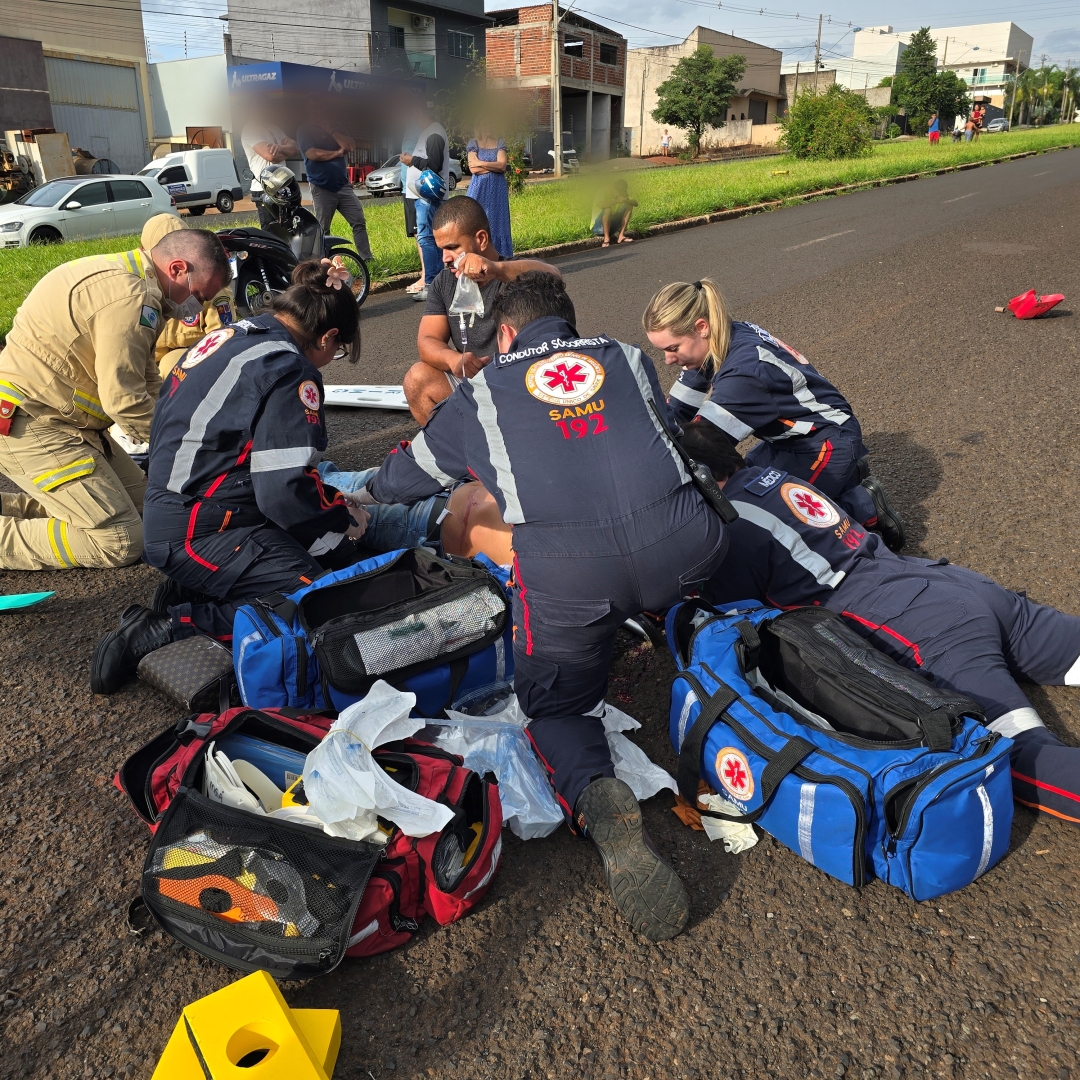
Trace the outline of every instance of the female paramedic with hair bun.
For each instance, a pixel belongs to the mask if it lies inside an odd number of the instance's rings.
[[[151,609],[135,604],[124,611],[118,628],[102,637],[93,656],[91,690],[109,695],[134,676],[140,658],[167,643],[199,632],[229,641],[235,609],[246,600],[269,593],[295,591],[325,570],[343,567],[368,554],[355,547],[369,520],[366,510],[348,505],[339,490],[324,484],[315,466],[327,444],[320,370],[336,358],[359,359],[359,314],[343,267],[325,260],[302,262],[293,271],[291,287],[276,297],[269,312],[215,330],[186,352],[163,386],[152,422],[144,518],[145,560],[170,578],[156,591]]]
[[[799,353],[754,323],[733,321],[719,287],[708,278],[691,283],[678,282],[665,286],[652,298],[643,316],[643,326],[652,345],[663,352],[666,365],[678,365],[683,369],[669,396],[670,407],[681,424],[704,419],[720,429],[736,444],[752,434],[762,441],[745,456],[749,465],[777,468],[811,484],[839,503],[859,523],[879,531],[888,547],[897,552],[905,545],[903,522],[888,502],[883,486],[872,475],[859,423],[845,397]]]

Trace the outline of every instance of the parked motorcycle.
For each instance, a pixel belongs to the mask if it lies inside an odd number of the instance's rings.
[[[317,257],[331,258],[338,255],[351,276],[350,287],[358,306],[363,305],[370,289],[370,275],[366,263],[348,244],[344,238],[325,235],[316,217],[301,204],[301,192],[294,173],[285,166],[273,166],[264,170],[260,177],[263,204],[274,216],[265,229],[244,227],[221,230],[217,235],[229,256],[233,269],[233,291],[236,304],[248,314],[258,314],[268,309],[275,295],[290,287],[292,269],[301,261]]]

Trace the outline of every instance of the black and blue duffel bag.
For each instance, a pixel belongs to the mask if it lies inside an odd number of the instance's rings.
[[[679,757],[679,792],[696,807],[700,778],[730,803],[733,819],[755,823],[812,864],[850,885],[860,886],[875,875],[921,901],[965,887],[993,866],[1008,849],[1013,809],[1008,753],[1013,743],[983,727],[980,706],[966,697],[938,688],[874,648],[835,613],[815,606],[783,612],[748,602],[722,614],[700,601],[687,601],[667,613],[667,638],[680,670],[672,684],[670,735]]]
[[[386,553],[320,577],[309,585],[287,596],[273,593],[241,607],[234,618],[233,659],[242,702],[253,708],[296,708],[308,711],[338,711],[362,699],[378,678],[416,695],[415,715],[434,717],[480,687],[508,684],[513,675],[512,632],[507,571],[482,555],[472,559],[438,555],[423,547]]]

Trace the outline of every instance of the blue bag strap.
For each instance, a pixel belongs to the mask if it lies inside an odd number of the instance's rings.
[[[782,749],[774,753],[754,747],[755,752],[767,758],[768,762],[761,776],[762,804],[755,810],[743,816],[731,816],[701,809],[697,801],[701,757],[704,741],[713,724],[739,697],[736,691],[721,682],[717,690],[704,705],[698,717],[684,741],[680,752],[677,782],[681,795],[702,815],[740,823],[753,823],[765,812],[784,778],[795,770],[807,756],[817,749],[811,742],[799,736],[790,737]],[[745,738],[746,734],[741,724],[729,718],[728,722],[736,732]]]

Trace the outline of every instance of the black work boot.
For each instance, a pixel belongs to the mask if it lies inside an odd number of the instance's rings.
[[[204,603],[208,600],[207,595],[184,586],[173,579],[168,578],[155,588],[150,607],[153,612],[160,615],[167,615],[169,607],[178,606],[185,603],[197,604]]]
[[[117,629],[104,635],[96,647],[91,667],[90,688],[94,694],[113,694],[123,685],[134,678],[139,661],[147,654],[173,641],[173,626],[171,617],[158,614],[142,605],[131,605],[123,612]]]
[[[862,479],[861,486],[870,494],[877,512],[877,522],[874,528],[879,531],[887,547],[894,552],[900,552],[906,544],[906,536],[902,518],[889,504],[884,488],[879,480],[871,475]]]
[[[652,941],[666,940],[674,937],[684,929],[689,919],[689,901],[682,883],[672,868],[655,850],[643,824],[640,807],[631,789],[617,778],[602,778],[592,782],[579,797],[576,806],[576,819],[584,822],[586,833],[600,852],[607,881],[618,909],[636,931]]]

